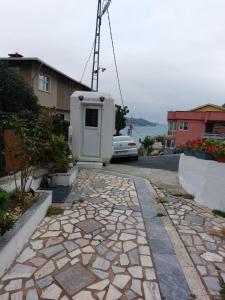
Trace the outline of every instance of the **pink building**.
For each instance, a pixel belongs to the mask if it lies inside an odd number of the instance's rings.
[[[169,111],[167,119],[168,119],[168,126],[167,147],[170,148],[178,147],[183,145],[189,140],[202,137],[210,137],[225,138],[225,108],[216,105],[210,104],[206,104],[206,105],[198,107],[189,111]]]

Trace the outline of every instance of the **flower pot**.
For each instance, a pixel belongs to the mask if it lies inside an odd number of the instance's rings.
[[[183,150],[184,154],[187,156],[194,156],[194,153],[195,151],[191,149],[187,149],[187,148]]]
[[[195,153],[195,157],[200,159],[207,160],[215,160],[215,158],[213,157],[214,156],[206,152],[201,151],[197,151],[196,149]]]
[[[222,155],[218,155],[216,158],[217,162],[225,163],[225,154],[220,154]]]

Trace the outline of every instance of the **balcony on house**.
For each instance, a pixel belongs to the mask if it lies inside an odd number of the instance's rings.
[[[204,138],[221,139],[225,139],[225,122],[207,122],[206,127],[205,133],[202,134],[203,139]]]
[[[208,138],[215,139],[221,139],[221,140],[225,139],[225,134],[221,134],[209,133],[204,133],[203,135],[202,133],[202,138],[205,138],[210,139]]]

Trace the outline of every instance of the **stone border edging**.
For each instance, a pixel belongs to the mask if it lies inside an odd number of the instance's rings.
[[[52,192],[44,191],[43,195],[42,195],[40,200],[24,213],[21,218],[17,221],[13,229],[4,234],[0,239],[0,279],[10,266],[16,257],[20,252],[23,248],[26,243],[35,230],[38,225],[45,215],[48,208],[52,202]]]
[[[146,230],[148,240],[152,251],[155,268],[158,278],[161,293],[164,298],[168,300],[186,299],[191,299],[191,291],[187,282],[187,281],[177,257],[170,239],[162,221],[159,217],[156,217],[157,213],[157,208],[156,204],[152,198],[149,190],[146,184],[145,180],[139,177],[133,177],[135,185],[141,208]]]
[[[162,204],[158,203],[161,210],[166,213],[166,216],[162,218],[162,221],[169,237],[172,243],[177,257],[182,268],[188,284],[191,290],[198,300],[210,300],[210,298],[199,274],[195,267],[191,258],[188,253],[184,244],[180,236],[168,215],[166,210]],[[150,194],[152,194],[153,198],[157,198],[157,194],[154,189],[150,182],[147,181],[146,183],[148,186]],[[187,203],[188,202],[193,204],[193,201],[187,199]],[[197,207],[201,206],[198,204],[194,203]]]

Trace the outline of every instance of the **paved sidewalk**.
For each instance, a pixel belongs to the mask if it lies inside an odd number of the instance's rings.
[[[161,299],[153,258],[146,235],[146,230],[133,179],[128,177],[106,174],[99,172],[82,170],[75,185],[82,191],[83,200],[69,208],[65,209],[63,215],[55,217],[46,217],[37,229],[22,252],[13,264],[9,271],[5,274],[0,282],[0,300],[10,299],[14,300],[59,299],[63,300],[70,299],[77,300],[102,299],[106,300],[119,299],[136,299],[157,300]]]
[[[167,170],[157,169],[146,168],[142,166],[138,167],[137,166],[132,164],[132,163],[136,163],[132,161],[130,165],[126,165],[123,163],[111,164],[105,168],[109,170],[109,171],[113,171],[119,173],[132,175],[130,176],[138,176],[146,179],[150,182],[155,185],[163,188],[168,191],[172,193],[180,193],[184,192],[180,185],[179,184],[178,175],[176,171],[171,171]]]
[[[155,187],[158,196],[181,238],[204,284],[208,292],[212,299],[225,299],[225,288],[223,298],[220,293],[221,288],[225,286],[225,222],[224,218],[214,216],[210,210],[199,205],[192,200],[189,200],[182,197],[175,197],[166,192]],[[222,230],[222,236],[221,233],[221,228]]]

